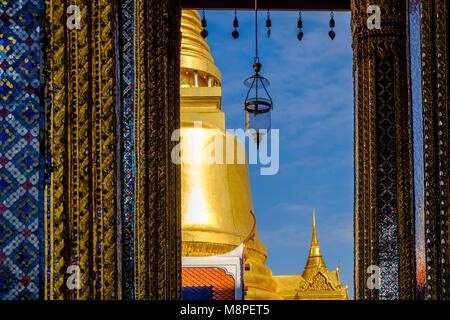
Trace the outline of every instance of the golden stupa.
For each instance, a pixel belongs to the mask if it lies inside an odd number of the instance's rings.
[[[221,73],[215,65],[206,41],[199,35],[202,29],[199,14],[193,10],[183,10],[181,26],[182,35],[181,50],[181,145],[182,217],[182,256],[210,256],[228,253],[244,242],[244,257],[247,268],[244,273],[244,281],[246,289],[245,299],[301,299],[310,289],[315,290],[317,281],[323,282],[317,275],[324,277],[332,290],[336,291],[340,286],[337,269],[331,273],[327,271],[318,246],[314,228],[313,242],[308,263],[303,276],[273,276],[271,271],[265,264],[267,256],[266,248],[261,242],[256,229],[256,218],[253,213],[253,209],[247,163],[237,162],[237,153],[246,151],[244,145],[235,137],[225,131],[225,116],[221,109]],[[210,150],[210,146],[217,142],[226,147],[222,155]],[[310,297],[316,299],[321,298],[317,290]],[[207,162],[203,161],[205,157],[212,158],[217,161]],[[235,160],[230,165],[229,157]]]

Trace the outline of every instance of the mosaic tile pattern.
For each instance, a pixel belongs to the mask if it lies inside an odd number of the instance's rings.
[[[213,299],[214,293],[214,291],[212,286],[194,286],[190,287],[183,287],[182,290],[182,294],[183,300],[215,300]]]
[[[206,267],[184,267],[182,270],[182,300],[235,300],[235,281],[232,275],[226,274],[225,270],[220,268]]]
[[[133,224],[134,220],[134,152],[134,136],[133,132],[134,120],[133,114],[134,106],[133,100],[134,90],[134,59],[133,55],[134,19],[134,0],[125,0],[122,5],[122,43],[123,47],[122,56],[122,104],[123,160],[123,234],[124,247],[123,250],[125,258],[123,262],[124,272],[125,276],[124,281],[124,298],[129,299],[134,299],[134,252],[133,248],[134,242],[134,228]]]
[[[397,193],[396,174],[396,148],[395,125],[394,87],[394,74],[392,64],[392,59],[387,58],[385,59],[380,59],[377,64],[377,73],[378,77],[377,86],[377,147],[377,162],[378,166],[377,170],[377,195],[378,215],[377,219],[378,229],[378,261],[380,269],[380,287],[378,295],[380,300],[388,300],[399,299],[399,276],[398,272],[399,262],[398,231]]]
[[[42,260],[41,247],[42,227],[42,211],[43,195],[42,191],[43,168],[39,148],[40,133],[43,123],[43,109],[39,101],[40,92],[39,71],[40,56],[39,15],[44,6],[41,0],[12,1],[0,1],[0,146],[0,299],[39,299],[42,286],[40,275]]]

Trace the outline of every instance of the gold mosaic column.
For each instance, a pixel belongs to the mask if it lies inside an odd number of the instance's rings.
[[[134,299],[181,299],[181,202],[180,167],[171,162],[171,150],[176,146],[176,141],[171,141],[172,132],[180,127],[180,93],[179,76],[180,72],[181,14],[181,6],[179,0],[153,0],[149,1],[137,0],[135,4],[134,54],[135,66],[134,118],[135,139],[134,144],[135,167],[134,219]]]
[[[351,0],[354,61],[355,101],[355,209],[354,217],[355,229],[355,299],[409,299],[413,297],[413,213],[411,197],[412,183],[410,109],[408,103],[406,49],[406,12],[405,1],[391,0]],[[370,275],[367,268],[372,265],[380,266],[382,284],[379,290],[368,288],[367,281]],[[367,25],[368,14],[367,10],[370,5],[376,5],[380,8],[381,28],[369,29]]]
[[[119,281],[123,250],[118,232],[117,207],[116,166],[121,157],[116,158],[117,139],[116,132],[115,96],[116,92],[114,32],[116,13],[112,1],[102,0],[77,3],[80,15],[80,28],[69,29],[66,23],[77,11],[66,12],[72,1],[46,0],[45,92],[46,112],[46,154],[47,158],[45,194],[46,199],[45,242],[45,295],[46,299],[120,299]],[[171,140],[172,131],[179,128],[179,63],[181,6],[177,0],[157,1],[135,0],[133,4],[135,25],[133,50],[135,65],[133,106],[135,139],[134,144],[135,165],[133,169],[135,178],[133,263],[134,299],[177,299],[181,297],[181,231],[180,208],[180,169],[171,162],[170,154],[176,142]],[[80,288],[70,288],[66,283],[74,269],[80,269]]]
[[[45,0],[46,20],[45,69],[46,141],[45,150],[47,160],[45,190],[45,299],[113,299],[117,297],[116,246],[116,225],[115,120],[114,102],[115,88],[113,12],[112,2],[105,0],[77,2],[80,15],[80,29],[68,27],[67,22],[78,10],[66,12],[72,1]],[[69,280],[69,276],[76,274],[80,270],[80,284]],[[68,282],[76,285],[72,288]]]

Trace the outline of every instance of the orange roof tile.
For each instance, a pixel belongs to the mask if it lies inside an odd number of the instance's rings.
[[[212,267],[184,267],[182,270],[182,285],[184,294],[183,299],[200,299],[227,300],[235,300],[235,281],[232,275],[226,274],[224,269]],[[203,293],[205,288],[212,288],[212,296]],[[197,288],[203,292],[188,290],[186,289],[194,289]]]

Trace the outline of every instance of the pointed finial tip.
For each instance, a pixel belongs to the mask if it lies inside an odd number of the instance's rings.
[[[313,227],[312,242],[314,243],[318,243],[317,238],[316,226],[315,217],[315,210],[313,207]]]

